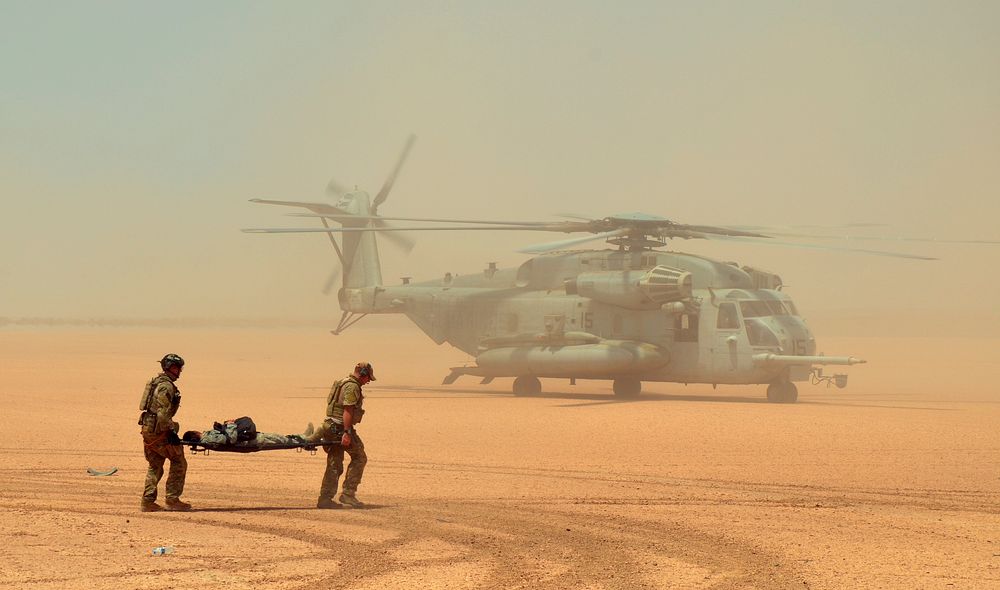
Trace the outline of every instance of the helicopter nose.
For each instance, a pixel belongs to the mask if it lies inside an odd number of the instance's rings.
[[[770,327],[778,337],[783,354],[796,355],[811,354],[815,349],[815,340],[811,332],[803,322],[794,320],[786,316],[779,318],[772,318]]]

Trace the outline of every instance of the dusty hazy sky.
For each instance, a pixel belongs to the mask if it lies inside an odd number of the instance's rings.
[[[795,225],[799,224],[888,223],[882,234],[947,238],[1000,238],[1000,2],[664,2],[158,3],[106,2],[61,4],[5,1],[0,10],[0,316],[337,316],[335,299],[319,293],[334,256],[322,235],[268,236],[240,234],[240,227],[296,225],[282,210],[246,203],[252,197],[320,200],[329,178],[377,192],[408,132],[420,138],[382,214],[543,219],[564,211],[598,216],[638,210],[691,223]],[[803,309],[940,309],[993,315],[1000,247],[886,243],[884,248],[940,256],[942,261],[927,262],[687,242],[674,247],[778,270]],[[511,266],[526,259],[515,248],[549,239],[522,233],[422,235],[408,258],[382,245],[385,278],[477,271],[490,259]]]

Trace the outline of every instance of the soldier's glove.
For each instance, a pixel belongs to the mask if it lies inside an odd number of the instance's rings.
[[[167,431],[166,440],[168,444],[173,445],[177,445],[177,446],[181,445],[181,440],[177,434],[174,430]]]

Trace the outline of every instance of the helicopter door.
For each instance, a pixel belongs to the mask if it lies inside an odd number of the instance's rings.
[[[713,337],[713,349],[712,353],[713,363],[713,372],[717,375],[724,375],[736,371],[738,367],[738,352],[741,333],[741,325],[736,304],[732,302],[723,302],[719,304],[715,333]]]

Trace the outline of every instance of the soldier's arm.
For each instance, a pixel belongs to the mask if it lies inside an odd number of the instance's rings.
[[[341,401],[343,408],[343,424],[345,430],[350,430],[354,423],[354,410],[360,398],[360,391],[358,386],[353,382],[347,382],[342,389]]]
[[[172,430],[173,422],[172,418],[176,409],[172,405],[172,390],[169,384],[165,383],[161,383],[157,387],[153,395],[153,401],[151,405],[151,410],[156,414],[156,423],[154,429],[154,434],[159,434],[167,431]]]
[[[359,401],[360,397],[360,391],[358,385],[352,382],[345,384],[342,391],[343,421],[344,434],[342,435],[341,442],[342,447],[349,448],[352,444],[353,440],[351,434],[353,432],[352,428],[355,420],[355,408]]]

